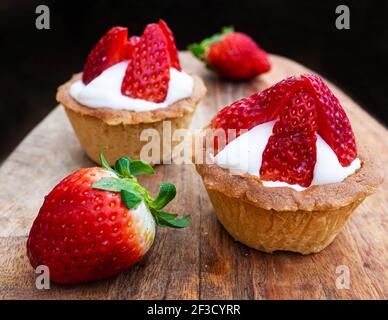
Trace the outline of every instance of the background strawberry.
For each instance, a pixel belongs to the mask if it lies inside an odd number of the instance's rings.
[[[176,192],[174,186],[168,183],[162,184],[157,198],[153,199],[145,189],[137,182],[136,175],[154,173],[152,167],[141,161],[122,158],[117,161],[114,169],[110,168],[102,156],[103,168],[89,168],[78,170],[64,179],[48,194],[30,231],[27,246],[27,253],[32,266],[45,265],[49,267],[51,280],[58,283],[67,284],[72,284],[111,277],[128,268],[140,260],[151,246],[155,235],[155,225],[179,228],[185,227],[190,221],[189,216],[179,219],[176,215],[162,211],[163,207],[174,198]]]
[[[119,27],[113,27],[101,38],[97,44],[89,54],[85,63],[83,71],[82,80],[84,84],[88,84],[90,82],[99,75],[106,69],[115,64],[125,59],[126,44],[127,40],[128,34],[127,28]]]
[[[170,71],[171,63],[169,51],[169,47],[167,39],[159,25],[155,24],[149,24],[145,29],[138,43],[134,46],[122,84],[121,90],[122,94],[134,98],[142,99],[158,103],[164,101],[167,95],[169,81],[170,79]]]
[[[188,48],[195,56],[204,61],[221,76],[226,78],[238,80],[246,80],[251,79],[260,74],[267,72],[272,68],[266,52],[260,48],[254,40],[246,34],[239,32],[234,32],[232,28],[224,28],[221,34],[216,34],[211,37],[204,40],[198,44],[192,44]]]

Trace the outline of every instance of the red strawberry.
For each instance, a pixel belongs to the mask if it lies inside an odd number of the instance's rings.
[[[126,44],[126,50],[125,57],[126,59],[130,59],[132,57],[133,51],[135,47],[140,40],[140,37],[138,36],[131,36],[128,40]]]
[[[246,34],[239,32],[234,32],[232,28],[224,28],[221,34],[214,35],[198,44],[193,44],[189,46],[189,50],[199,59],[203,60],[221,76],[226,78],[238,80],[249,80],[260,74],[267,72],[272,68],[266,52],[260,48],[254,40]]]
[[[155,221],[159,226],[184,227],[189,223],[190,217],[178,219],[176,215],[167,213],[160,210],[175,196],[175,187],[167,183],[161,185],[158,197],[153,200],[147,191],[136,180],[135,175],[145,173],[153,173],[153,168],[139,160],[132,161],[127,158],[122,158],[117,161],[114,169],[110,168],[102,156],[101,160],[105,168],[89,168],[78,170],[64,179],[48,194],[30,231],[27,246],[27,253],[32,266],[45,265],[49,268],[51,281],[63,284],[72,284],[111,277],[130,267],[141,259],[152,245],[155,233]]]
[[[302,78],[310,85],[310,89],[315,92],[318,102],[317,110],[319,127],[318,131],[321,136],[333,150],[337,156],[340,163],[344,166],[348,166],[356,158],[357,153],[354,134],[346,114],[339,101],[323,81],[322,79],[315,75],[302,75]]]
[[[88,84],[90,82],[99,75],[106,69],[115,64],[125,59],[126,44],[127,40],[128,33],[127,28],[119,27],[113,27],[101,38],[97,44],[89,54],[84,67],[83,72],[82,80],[84,84]]]
[[[122,94],[134,98],[142,99],[158,103],[164,101],[167,94],[170,77],[170,68],[171,64],[167,39],[158,24],[149,24],[145,29],[139,41],[135,46],[126,71],[122,84],[121,90]]]
[[[176,48],[174,36],[172,32],[165,21],[161,19],[160,19],[158,23],[159,26],[163,32],[167,40],[168,46],[169,55],[170,55],[171,66],[176,69],[180,71],[181,69],[180,63],[179,61],[177,48]]]
[[[211,127],[216,129],[219,128],[224,129],[228,140],[226,141],[230,142],[232,137],[227,137],[228,129],[235,129],[237,134],[233,137],[239,136],[241,129],[249,130],[255,126],[275,119],[278,116],[279,108],[283,103],[292,93],[294,91],[302,85],[302,81],[294,77],[290,77],[283,80],[269,88],[259,93],[255,93],[248,97],[237,101],[232,104],[221,109],[213,119],[211,123]]]
[[[275,124],[273,130],[273,134],[270,138],[264,151],[262,164],[260,170],[260,176],[262,180],[277,181],[281,181],[290,184],[297,184],[304,187],[309,187],[313,178],[313,174],[316,161],[316,141],[317,121],[316,102],[315,97],[304,89],[300,89],[294,93],[287,103],[280,111],[280,118]]]

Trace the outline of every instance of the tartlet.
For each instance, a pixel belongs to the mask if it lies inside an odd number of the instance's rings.
[[[89,54],[82,73],[76,74],[67,82],[59,87],[57,93],[57,100],[64,108],[77,136],[87,155],[95,162],[99,162],[99,155],[102,151],[106,153],[108,162],[112,165],[120,156],[127,156],[134,159],[139,159],[144,145],[152,141],[160,141],[160,151],[153,149],[154,153],[151,161],[148,157],[147,162],[160,163],[171,160],[171,150],[181,141],[175,141],[168,137],[164,139],[164,122],[168,121],[167,134],[183,128],[188,128],[196,108],[206,91],[203,81],[195,75],[190,76],[182,71],[173,35],[165,22],[161,20],[157,23],[148,24],[140,37],[134,36],[128,37],[127,28],[113,27],[104,35]],[[146,129],[150,129],[142,138],[141,133]],[[169,143],[168,148],[163,145]]]
[[[349,217],[363,200],[368,196],[374,193],[383,179],[382,172],[371,153],[364,147],[358,147],[358,158],[361,166],[354,172],[341,181],[327,184],[311,185],[301,191],[286,186],[270,187],[266,186],[260,177],[247,173],[233,173],[227,168],[219,166],[215,161],[215,157],[220,150],[209,148],[207,143],[214,139],[213,132],[209,129],[214,127],[214,119],[217,119],[217,114],[213,120],[197,137],[196,153],[201,161],[196,160],[196,169],[202,179],[218,219],[232,237],[242,243],[258,250],[270,253],[280,250],[291,251],[306,254],[319,252],[330,244],[341,230]],[[235,102],[236,110],[241,110],[245,103],[253,101],[250,96],[246,102]],[[261,95],[264,101],[269,102],[268,98]],[[244,115],[238,119],[243,122]],[[268,92],[277,91],[270,88]],[[231,108],[228,113],[233,114]]]
[[[307,254],[321,251],[331,243],[342,228],[351,214],[366,197],[374,193],[378,185],[382,183],[382,176],[376,163],[369,155],[366,150],[359,154],[362,164],[358,171],[341,182],[332,184],[313,186],[301,192],[287,187],[268,188],[264,186],[258,178],[249,174],[239,175],[230,174],[229,170],[214,164],[203,146],[208,162],[196,164],[196,168],[202,179],[210,199],[213,205],[218,219],[232,237],[242,243],[255,249],[269,253],[280,250],[292,251]]]

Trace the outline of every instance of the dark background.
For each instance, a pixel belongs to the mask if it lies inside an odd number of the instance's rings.
[[[140,34],[146,24],[162,18],[166,20],[175,34],[178,47],[183,50],[188,44],[210,35],[226,25],[234,25],[237,30],[248,33],[267,51],[289,57],[320,73],[338,85],[383,123],[388,124],[388,1],[330,1],[284,0],[248,1],[244,0],[224,1],[201,0],[137,1],[58,1],[0,0],[0,161],[5,158],[28,132],[56,105],[55,96],[57,86],[67,80],[72,73],[80,71],[88,53],[97,41],[112,25],[128,26],[130,34]],[[51,30],[37,30],[35,26],[35,7],[40,4],[48,5],[51,12]],[[336,30],[335,25],[335,7],[344,3],[350,7],[350,30]]]

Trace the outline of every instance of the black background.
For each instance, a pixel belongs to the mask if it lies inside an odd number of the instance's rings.
[[[56,105],[55,96],[57,86],[67,80],[71,74],[81,70],[86,56],[97,41],[112,25],[128,26],[130,34],[140,34],[146,24],[164,18],[174,32],[179,49],[184,49],[188,44],[210,35],[226,25],[234,25],[237,30],[248,33],[267,51],[289,57],[320,73],[341,87],[366,109],[382,122],[388,125],[388,74],[388,1],[331,1],[283,0],[249,1],[245,0],[223,1],[212,0],[126,1],[58,1],[0,0],[0,132],[1,138],[0,159],[4,158],[37,123]],[[51,30],[37,30],[35,26],[35,7],[40,4],[49,5],[51,16]],[[340,3],[350,7],[350,30],[336,30],[335,25],[335,9]]]

